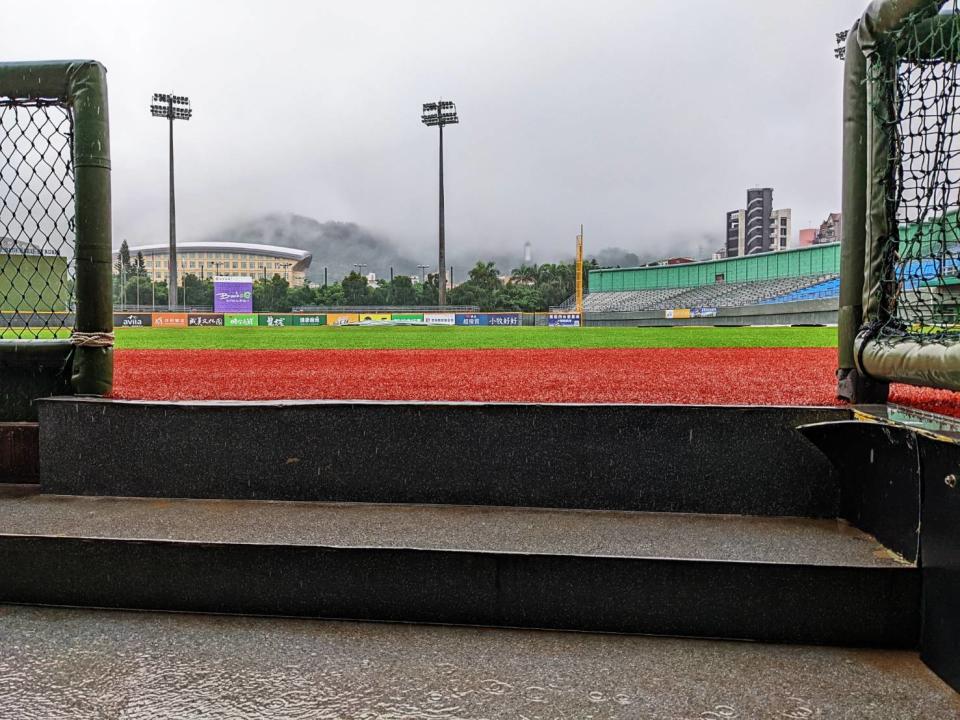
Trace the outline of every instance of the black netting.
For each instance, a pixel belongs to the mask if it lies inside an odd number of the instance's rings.
[[[44,338],[68,334],[73,325],[75,250],[74,205],[74,169],[72,160],[73,118],[71,110],[57,101],[21,100],[0,97],[0,338]]]
[[[949,50],[957,45],[958,28],[954,16],[958,0],[949,0],[940,15],[932,17],[929,10],[910,17],[881,43],[881,55],[886,61],[872,65],[870,81],[874,90],[872,111],[878,130],[884,133],[889,151],[884,188],[890,232],[883,245],[883,266],[879,286],[879,315],[873,328],[880,339],[890,341],[905,338],[927,342],[955,342],[960,339],[960,187],[960,124],[957,119],[960,89],[956,59]]]

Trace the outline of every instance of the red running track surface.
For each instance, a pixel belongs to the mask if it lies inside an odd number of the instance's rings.
[[[384,350],[117,350],[114,397],[127,399],[184,400],[362,399],[548,402],[598,402],[784,405],[834,405],[836,350],[826,348],[723,348],[712,349]],[[895,385],[890,401],[960,416],[960,400],[953,393]]]

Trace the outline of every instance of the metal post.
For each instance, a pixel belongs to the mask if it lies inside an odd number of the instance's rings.
[[[439,124],[439,262],[439,306],[442,307],[446,305],[446,283],[445,260],[445,233],[444,200],[443,161],[443,124]]]
[[[177,301],[177,266],[176,233],[175,195],[174,172],[174,141],[173,137],[174,127],[173,95],[168,93],[169,144],[169,274],[170,278],[169,282],[170,290],[168,294],[168,304],[171,311],[176,309]]]
[[[324,270],[324,280],[323,284],[324,288],[326,288],[328,284],[328,269],[325,265]]]
[[[429,127],[437,126],[439,131],[439,192],[438,243],[439,249],[438,256],[438,304],[443,307],[446,303],[446,292],[447,284],[445,254],[445,206],[444,183],[443,138],[443,126],[449,124],[457,124],[459,120],[454,102],[441,100],[435,103],[427,103],[423,104],[422,123]]]

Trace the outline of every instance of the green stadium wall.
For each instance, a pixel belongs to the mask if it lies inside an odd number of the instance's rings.
[[[25,255],[0,255],[0,312],[60,312],[69,310],[71,293],[69,272],[66,259],[62,257],[52,257]]]
[[[757,281],[799,276],[837,274],[840,268],[840,243],[827,244],[784,251],[759,254],[744,257],[671,265],[630,268],[610,268],[590,271],[588,284],[590,293],[693,287],[716,284],[718,275],[722,275],[724,283]]]

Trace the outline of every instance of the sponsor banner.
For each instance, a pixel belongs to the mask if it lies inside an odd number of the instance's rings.
[[[704,307],[702,308],[695,308],[691,309],[691,317],[698,318],[716,317],[718,313],[717,307]]]
[[[327,315],[327,325],[343,325],[351,323],[355,323],[359,321],[359,315],[354,313],[333,313]]]
[[[114,327],[148,327],[152,326],[152,314],[148,313],[132,313],[128,314],[114,313],[113,321]]]
[[[456,315],[453,313],[424,313],[424,321],[429,325],[455,325],[456,321]]]
[[[405,322],[424,322],[424,317],[423,313],[393,313],[391,316],[391,320]]]
[[[455,315],[455,324],[459,326],[487,326],[487,317],[484,315],[475,313],[467,314],[459,313]]]
[[[359,322],[369,321],[380,322],[391,320],[391,315],[388,313],[362,313],[359,316]]]
[[[326,314],[298,314],[293,316],[293,322],[294,326],[306,327],[315,326],[323,326],[327,324],[327,318]]]
[[[292,327],[294,324],[293,316],[288,314],[260,314],[258,317],[258,326],[279,327]]]
[[[689,319],[691,316],[691,309],[671,309],[669,310],[665,310],[665,318],[670,319]]]
[[[224,324],[228,327],[252,327],[258,325],[258,319],[256,314],[224,314]]]
[[[225,325],[224,314],[188,314],[188,327],[222,327]]]
[[[548,326],[553,327],[580,327],[580,314],[576,313],[550,313],[548,316]]]
[[[219,276],[214,279],[214,311],[218,313],[253,313],[253,282],[252,278],[225,277]]]
[[[519,326],[521,323],[520,313],[458,313],[456,316],[455,324],[465,326]]]
[[[152,326],[160,328],[163,327],[170,327],[183,328],[187,327],[188,315],[185,313],[152,313]]]
[[[521,313],[490,313],[485,316],[487,319],[487,324],[490,326],[521,326]]]

